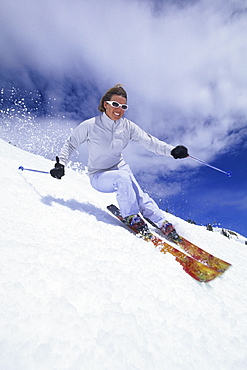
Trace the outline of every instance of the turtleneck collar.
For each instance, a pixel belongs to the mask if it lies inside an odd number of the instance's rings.
[[[119,123],[121,119],[120,117],[120,119],[115,121],[115,120],[110,119],[105,112],[103,112],[102,117],[102,118],[104,122],[109,124],[112,123],[110,124],[115,123]]]

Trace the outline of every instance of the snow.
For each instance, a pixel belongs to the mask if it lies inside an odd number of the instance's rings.
[[[114,194],[101,194],[92,189],[86,174],[67,169],[65,178],[57,180],[46,174],[18,170],[19,166],[47,171],[53,167],[54,163],[40,156],[25,152],[0,139],[1,197],[0,276],[0,370],[45,370],[49,369],[92,370],[142,370],[247,369],[247,292],[245,279],[247,256],[247,246],[236,240],[229,239],[217,232],[207,231],[205,227],[190,224],[172,215],[167,214],[168,218],[184,236],[210,252],[232,264],[231,268],[220,277],[209,283],[200,283],[191,278],[174,259],[172,255],[159,253],[151,244],[139,239],[124,228],[120,222],[107,212],[106,205],[116,202]]]

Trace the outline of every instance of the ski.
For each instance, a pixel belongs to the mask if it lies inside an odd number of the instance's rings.
[[[223,273],[225,271],[231,266],[231,264],[205,251],[183,237],[175,233],[174,236],[176,237],[167,237],[167,239],[171,242],[173,242],[180,247],[188,254],[194,259],[215,270]],[[157,225],[150,220],[146,219],[150,224],[156,228],[159,233],[160,231]],[[162,236],[166,237],[163,233]]]
[[[131,230],[146,241],[152,242],[155,247],[161,252],[165,254],[167,252],[173,255],[176,261],[180,263],[186,273],[188,273],[191,277],[200,282],[207,282],[211,281],[222,274],[223,272],[211,268],[196,260],[174,247],[169,244],[165,241],[153,234],[151,231],[148,237],[138,234],[137,230],[126,224],[124,219],[121,215],[120,210],[114,205],[110,205],[106,207],[110,212],[122,222]]]

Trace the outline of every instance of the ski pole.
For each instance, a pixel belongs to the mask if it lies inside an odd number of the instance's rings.
[[[20,166],[18,169],[22,171],[26,170],[29,171],[37,172],[42,173],[49,174],[49,172],[36,170],[32,169],[28,169],[23,167],[24,166]]]
[[[211,165],[197,158],[190,155],[189,156],[190,158],[197,161],[198,162],[205,165],[209,167],[225,174],[229,177],[233,176],[232,175],[232,172],[230,171],[225,171]]]

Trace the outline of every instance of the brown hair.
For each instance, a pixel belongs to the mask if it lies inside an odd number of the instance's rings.
[[[105,101],[109,101],[113,95],[118,95],[123,97],[126,98],[126,102],[127,100],[127,93],[124,89],[121,84],[116,84],[115,86],[106,91],[106,92],[102,97],[100,101],[100,106],[99,104],[98,110],[101,112],[105,112],[104,103]]]

